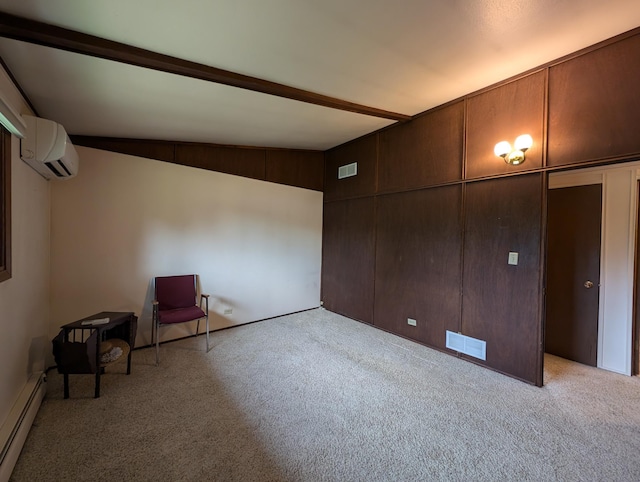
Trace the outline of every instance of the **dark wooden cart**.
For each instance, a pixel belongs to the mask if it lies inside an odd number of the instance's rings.
[[[62,326],[60,332],[53,340],[53,352],[59,373],[64,374],[64,399],[69,398],[69,374],[95,374],[95,398],[100,397],[100,377],[106,366],[127,359],[127,374],[131,374],[131,351],[134,346],[137,328],[137,318],[133,312],[102,312]],[[101,362],[101,343],[109,339],[113,345],[122,349],[122,354],[117,359],[107,362]],[[109,318],[108,324],[85,324],[89,320],[96,320]]]

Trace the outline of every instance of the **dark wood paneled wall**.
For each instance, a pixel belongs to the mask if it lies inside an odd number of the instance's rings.
[[[323,221],[322,264],[322,298],[326,309],[369,323],[373,323],[374,279],[375,235],[375,199],[370,197],[328,203],[324,205]]]
[[[553,170],[640,159],[640,96],[635,92],[640,82],[640,28],[422,114],[409,123],[395,125],[328,151],[325,157],[325,198],[322,299],[327,308],[353,318],[371,320],[379,327],[443,350],[446,329],[487,341],[487,361],[464,357],[472,361],[537,385],[542,385],[544,249],[546,232],[546,175]],[[510,166],[493,154],[493,146],[502,139],[513,143],[518,135],[528,133],[535,140],[522,166]],[[359,176],[338,181],[337,167],[358,160]],[[346,215],[356,202],[364,218],[359,221]],[[507,264],[510,251],[519,253],[518,266]],[[415,329],[407,324],[407,317],[418,320]]]
[[[466,179],[505,174],[510,174],[542,167],[543,163],[543,135],[546,71],[541,71],[469,98],[467,104]],[[515,139],[522,134],[530,134],[534,140],[534,144],[526,153],[526,161],[518,166],[507,165],[494,155],[494,147],[497,142],[506,140],[513,146]]]
[[[301,187],[318,191],[323,191],[324,166],[324,156],[323,152],[317,151],[307,151],[278,149],[276,150],[266,150],[266,180],[271,182]]]
[[[215,145],[210,144],[147,140],[110,138],[86,136],[71,136],[72,142],[78,145],[116,152],[168,162],[261,180],[319,191],[323,191],[324,161],[324,153],[320,151],[259,148]]]
[[[379,192],[391,192],[424,187],[459,180],[462,176],[462,163],[464,103],[461,101],[418,117],[411,122],[395,126],[380,133],[379,186]]]
[[[454,185],[382,196],[378,198],[376,239],[374,324],[387,330],[441,349],[445,349],[445,330],[456,332],[460,331],[461,259],[462,233],[461,219],[462,185]],[[408,324],[408,317],[417,321],[415,327]]]
[[[266,179],[266,173],[265,152],[257,149],[244,149],[224,147],[193,144],[176,144],[175,158],[175,162],[179,164],[250,178],[264,180]]]
[[[115,152],[141,157],[170,162],[175,162],[175,143],[163,141],[136,139],[110,138],[106,137],[86,136],[71,135],[70,137],[72,142],[77,145]]]
[[[640,137],[639,133],[640,119],[640,35],[636,35],[551,67],[549,73],[549,147],[548,162],[549,166],[579,165],[585,162],[613,158],[626,158],[640,155]]]
[[[325,193],[324,200],[328,201],[376,194],[377,188],[377,135],[370,135],[356,140],[342,146],[338,149],[329,150],[325,154]],[[357,176],[342,179],[338,180],[338,170],[340,166],[349,164],[357,162]]]

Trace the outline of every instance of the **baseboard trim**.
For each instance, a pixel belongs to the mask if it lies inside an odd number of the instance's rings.
[[[38,372],[30,377],[18,398],[5,422],[0,429],[0,441],[2,448],[0,455],[0,482],[7,482],[10,477],[39,408],[46,392],[46,376],[44,372]]]

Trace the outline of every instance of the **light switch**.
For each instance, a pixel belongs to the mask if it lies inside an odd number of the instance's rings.
[[[509,252],[508,260],[508,264],[511,265],[518,265],[518,252]]]

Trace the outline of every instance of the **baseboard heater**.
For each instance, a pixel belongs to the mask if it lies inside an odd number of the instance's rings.
[[[2,449],[0,453],[0,482],[7,482],[11,475],[33,422],[46,392],[46,377],[44,372],[40,372],[31,376],[21,393],[4,423],[0,429],[0,442]]]

